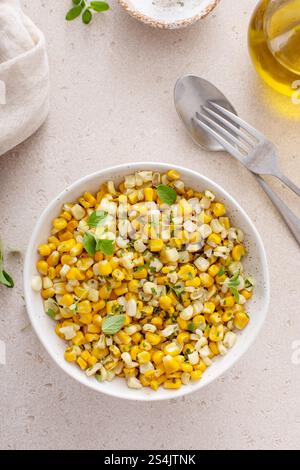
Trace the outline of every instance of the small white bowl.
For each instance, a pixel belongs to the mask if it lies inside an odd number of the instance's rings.
[[[96,172],[79,180],[66,189],[50,203],[39,218],[31,237],[26,254],[24,268],[24,290],[27,309],[31,323],[38,337],[52,358],[62,370],[81,383],[95,390],[112,396],[126,399],[150,401],[175,398],[196,391],[214,381],[240,359],[254,341],[265,320],[269,301],[269,277],[266,256],[262,241],[254,225],[246,213],[230,195],[216,183],[202,175],[192,170],[164,163],[150,163],[146,162],[120,165]],[[156,392],[146,388],[135,390],[128,388],[124,379],[116,379],[111,382],[101,383],[97,382],[95,378],[86,376],[76,365],[66,362],[64,358],[65,342],[55,334],[53,321],[45,314],[40,293],[34,292],[31,287],[31,279],[36,274],[37,246],[46,241],[51,228],[51,222],[59,213],[64,203],[74,201],[86,191],[96,192],[101,184],[108,180],[113,180],[118,183],[125,175],[146,169],[164,172],[171,167],[177,169],[181,174],[186,185],[200,191],[204,189],[211,189],[216,195],[217,199],[225,203],[232,222],[245,232],[245,239],[249,254],[245,259],[245,271],[256,278],[257,284],[253,297],[248,304],[250,319],[249,325],[243,331],[238,334],[238,339],[235,345],[226,356],[217,359],[205,372],[200,381],[183,386],[178,390],[168,390],[161,388]]]
[[[142,22],[156,28],[165,29],[175,29],[188,26],[205,17],[217,6],[220,0],[142,0],[118,0],[120,5],[132,16]]]

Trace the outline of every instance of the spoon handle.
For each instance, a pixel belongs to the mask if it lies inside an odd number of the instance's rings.
[[[289,228],[291,232],[294,236],[300,246],[300,219],[297,217],[295,215],[281,199],[269,186],[264,179],[256,175],[256,179],[269,197],[285,221]]]

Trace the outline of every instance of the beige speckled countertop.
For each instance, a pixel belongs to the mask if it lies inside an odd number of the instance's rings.
[[[300,185],[299,129],[300,107],[293,106],[293,118],[287,117],[282,100],[264,86],[256,76],[247,54],[246,30],[256,0],[224,0],[210,17],[188,29],[176,31],[154,31],[128,17],[113,1],[109,14],[99,15],[88,28],[78,21],[68,24],[63,20],[70,1],[54,2],[25,0],[25,10],[46,34],[52,75],[51,112],[45,125],[30,139],[0,159],[1,215],[1,233],[7,245],[20,248],[24,252],[35,221],[48,202],[69,183],[97,169],[127,161],[163,161],[186,165],[214,179],[240,201],[260,231],[267,251],[271,276],[271,304],[265,327],[247,355],[225,376],[206,388],[185,398],[159,403],[134,403],[118,401],[85,388],[64,374],[47,355],[30,326],[24,329],[28,322],[22,294],[22,259],[11,255],[6,258],[17,283],[14,290],[0,289],[0,339],[6,343],[7,365],[0,365],[0,447],[7,449],[61,448],[120,449],[146,448],[163,449],[211,449],[300,448],[300,366],[292,363],[292,343],[300,339],[299,287],[300,283],[300,253],[298,247],[269,201],[250,174],[227,155],[206,153],[195,146],[186,134],[174,110],[172,98],[173,85],[179,75],[191,72],[210,79],[228,95],[242,116],[247,118],[278,144],[283,170]],[[296,211],[297,198],[274,180],[272,184]]]

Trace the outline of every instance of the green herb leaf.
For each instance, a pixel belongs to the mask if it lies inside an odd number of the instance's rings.
[[[105,3],[107,2],[97,1],[91,1],[90,4],[90,8],[91,8],[95,11],[99,12],[106,11],[110,8],[109,4]]]
[[[74,5],[78,5],[82,3],[86,3],[82,0],[72,0],[72,2]]]
[[[189,332],[190,331],[192,333],[194,333],[196,329],[195,325],[191,322],[192,323],[189,323],[187,328]]]
[[[102,325],[102,329],[103,333],[109,335],[113,335],[117,333],[124,325],[125,323],[126,315],[124,314],[120,314],[122,315],[116,315],[108,316],[103,319]]]
[[[78,4],[71,8],[67,13],[65,18],[67,21],[71,21],[78,17],[81,13],[83,9],[83,5],[82,4]]]
[[[95,377],[98,382],[102,382],[103,381],[101,373],[97,373],[96,375],[95,373]]]
[[[0,270],[0,284],[2,284],[9,288],[13,288],[14,286],[14,282],[12,278],[6,271],[2,270]]]
[[[108,214],[107,212],[100,210],[99,211],[95,211],[91,214],[87,220],[88,225],[91,227],[96,227],[104,222]]]
[[[100,251],[104,254],[108,256],[110,256],[114,253],[114,249],[113,240],[105,239],[98,239],[96,245],[96,251]]]
[[[238,290],[234,287],[231,287],[230,289],[232,294],[233,294],[234,297],[236,302],[239,302],[239,294]]]
[[[240,284],[239,283],[238,279],[240,275],[240,270],[238,270],[230,279],[228,283],[228,287],[230,288],[232,287],[236,287]]]
[[[53,319],[55,319],[56,314],[54,310],[50,308],[46,311],[46,312],[49,317]]]
[[[92,14],[90,10],[88,9],[87,9],[83,12],[82,16],[82,20],[84,24],[89,24],[91,22],[92,18]]]
[[[224,266],[222,266],[217,274],[217,276],[223,276],[225,274],[225,270]]]
[[[176,201],[177,195],[176,191],[171,187],[166,185],[159,185],[157,188],[157,193],[161,201],[166,204],[171,205]]]
[[[83,245],[85,249],[90,256],[94,256],[96,251],[96,240],[94,236],[91,233],[87,232],[84,234],[83,241]]]

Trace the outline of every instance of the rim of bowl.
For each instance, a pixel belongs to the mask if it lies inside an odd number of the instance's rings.
[[[154,28],[163,29],[176,29],[186,27],[193,24],[199,20],[203,19],[211,13],[217,6],[221,0],[212,0],[210,5],[209,5],[199,13],[189,18],[173,21],[161,21],[147,15],[140,13],[138,10],[130,8],[127,0],[118,0],[118,2],[123,8],[126,12],[136,19]]]
[[[42,212],[36,223],[27,248],[24,263],[23,283],[26,308],[31,324],[38,338],[56,365],[76,381],[89,388],[97,392],[103,393],[109,396],[122,399],[137,401],[161,401],[176,398],[193,393],[205,387],[227,373],[241,358],[249,349],[256,339],[265,321],[267,315],[270,298],[270,284],[268,264],[265,249],[260,235],[254,224],[246,212],[235,199],[221,186],[214,181],[198,172],[188,168],[168,163],[144,162],[134,162],[111,166],[87,175],[77,180],[62,191],[54,198]],[[182,388],[176,391],[176,395],[171,391],[165,396],[157,396],[153,393],[142,397],[134,395],[134,390],[131,396],[123,396],[120,392],[112,390],[100,389],[92,382],[86,383],[81,377],[75,377],[66,363],[60,364],[57,360],[53,350],[38,330],[37,323],[38,323],[37,316],[34,315],[31,300],[30,267],[32,263],[32,258],[35,248],[35,240],[43,223],[49,219],[48,214],[61,200],[70,191],[80,187],[87,182],[96,178],[106,178],[111,171],[120,170],[120,174],[125,175],[124,171],[137,171],[151,167],[153,164],[158,171],[163,171],[171,167],[181,172],[199,178],[209,187],[210,183],[227,200],[231,202],[236,208],[238,212],[242,214],[252,228],[259,251],[260,257],[262,261],[262,269],[265,288],[264,303],[262,310],[262,319],[260,325],[249,340],[247,344],[224,369],[208,379],[204,385],[202,381],[195,383],[193,388],[189,389]]]

